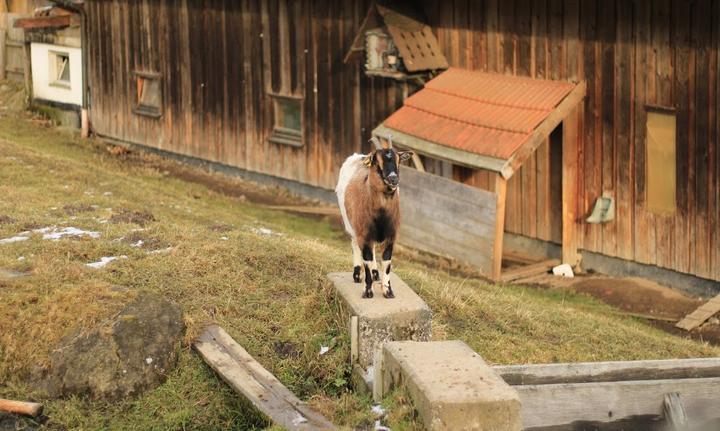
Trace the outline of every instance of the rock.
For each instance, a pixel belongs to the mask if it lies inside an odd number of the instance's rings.
[[[180,341],[185,328],[180,308],[156,294],[141,293],[138,298],[124,308],[108,327],[95,329],[87,336],[76,334],[67,338],[51,355],[51,368],[43,385],[50,396],[57,397],[74,394],[85,395],[98,399],[115,399],[138,394],[158,386],[164,381],[167,374],[175,365]]]
[[[0,412],[0,431],[34,431],[39,429],[39,425],[31,419],[12,414]]]

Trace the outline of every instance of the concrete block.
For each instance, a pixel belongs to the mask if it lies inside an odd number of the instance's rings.
[[[352,352],[356,372],[368,384],[372,379],[372,369],[375,354],[385,342],[403,340],[426,341],[431,338],[431,311],[425,302],[404,282],[393,272],[390,279],[395,295],[395,299],[386,299],[377,291],[375,297],[367,299],[361,297],[365,284],[354,283],[351,272],[345,273],[333,273],[327,274],[344,306],[351,336]],[[351,323],[357,321],[357,326],[353,329]],[[378,284],[375,289],[381,289]],[[354,315],[358,319],[352,319]]]
[[[375,398],[380,398],[396,387],[405,386],[427,430],[454,430],[513,431],[521,429],[522,424],[520,399],[516,390],[511,387],[475,352],[462,341],[441,341],[420,343],[408,341],[384,343],[381,360],[376,365],[379,369],[374,382]]]

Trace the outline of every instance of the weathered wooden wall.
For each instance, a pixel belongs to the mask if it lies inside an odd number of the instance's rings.
[[[504,73],[555,79],[587,80],[588,96],[584,111],[584,144],[580,149],[579,214],[587,215],[597,197],[607,190],[617,199],[617,220],[602,226],[581,224],[580,248],[720,280],[720,156],[718,123],[720,2],[712,0],[582,0],[426,0],[422,3],[450,65]],[[88,0],[89,25],[87,53],[90,59],[91,121],[99,134],[332,189],[341,161],[352,152],[369,149],[369,132],[402,103],[403,87],[392,80],[365,77],[358,63],[341,63],[370,1],[293,1],[290,8],[279,8],[279,0]],[[505,230],[535,238],[560,242],[560,149],[559,140],[552,139],[509,181]],[[673,216],[659,216],[645,211],[645,116],[647,104],[675,107],[677,114],[678,209]],[[266,142],[272,126],[272,104],[266,90],[288,86],[303,97],[304,146],[297,148]],[[163,74],[164,115],[157,120],[132,114],[132,71],[154,70]],[[287,9],[291,52],[278,52],[279,14]],[[455,167],[455,177],[477,186],[491,188],[490,177]]]
[[[401,103],[402,89],[391,80],[365,77],[357,64],[345,66],[342,58],[367,10],[369,2],[306,1],[293,3],[287,8],[291,50],[288,55],[278,52],[277,34],[279,22],[279,1],[235,0],[98,0],[87,2],[89,25],[87,53],[90,59],[91,119],[95,131],[107,136],[332,189],[342,160],[354,152],[369,151],[370,130]],[[266,92],[278,90],[287,83],[292,92],[303,97],[304,145],[300,148],[267,142],[272,127],[272,101]],[[164,114],[159,120],[133,114],[132,74],[134,70],[158,71],[163,75]]]
[[[585,136],[579,162],[579,214],[588,215],[597,197],[607,190],[616,198],[617,220],[604,225],[581,224],[580,248],[720,281],[720,139],[718,101],[720,94],[719,60],[720,40],[720,2],[711,0],[623,0],[611,1],[589,0],[534,0],[484,1],[456,0],[439,3],[427,2],[428,15],[451,65],[502,73],[553,79],[587,80],[588,94],[583,115]],[[558,141],[542,146],[538,152],[508,183],[506,230],[531,237],[559,242],[561,234],[558,201],[560,190]],[[671,216],[655,215],[645,210],[645,126],[647,105],[674,107],[677,115],[677,211]],[[481,187],[493,188],[486,174],[456,169],[456,176]]]

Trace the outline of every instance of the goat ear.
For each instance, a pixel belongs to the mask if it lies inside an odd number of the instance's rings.
[[[375,153],[373,150],[373,152],[366,156],[363,162],[367,167],[369,167],[373,165],[375,161]]]
[[[401,161],[406,161],[410,159],[414,154],[414,152],[412,151],[402,151],[398,153]]]

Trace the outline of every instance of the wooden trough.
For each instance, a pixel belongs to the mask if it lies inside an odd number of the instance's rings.
[[[689,425],[700,426],[702,430],[717,429],[720,424],[720,358],[697,359],[552,364],[508,366],[497,366],[493,369],[509,384],[518,391],[522,405],[523,428],[527,430],[552,429],[667,429],[668,423],[674,424],[683,423],[686,417]]]

